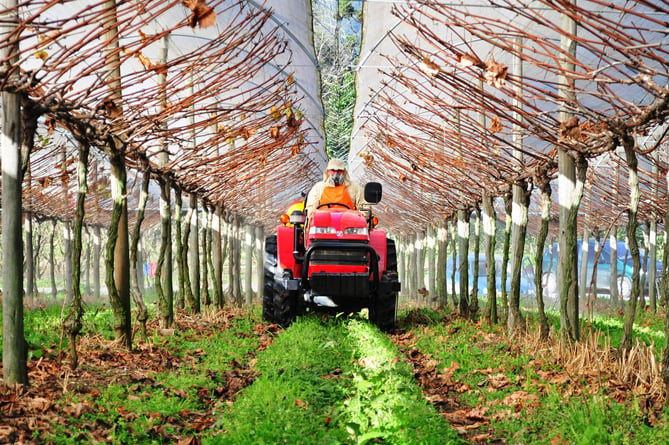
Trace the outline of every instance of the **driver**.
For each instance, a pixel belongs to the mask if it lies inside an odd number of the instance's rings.
[[[366,204],[362,187],[358,184],[350,179],[344,161],[335,157],[329,160],[323,176],[323,180],[315,184],[309,192],[306,202],[307,215],[311,215],[320,205],[330,203],[340,203],[345,205],[352,209],[358,209],[362,204]]]

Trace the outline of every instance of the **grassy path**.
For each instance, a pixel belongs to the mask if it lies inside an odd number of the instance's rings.
[[[400,444],[451,444],[462,443],[458,435],[424,397],[413,376],[413,371],[389,338],[365,321],[353,319],[322,319],[305,317],[299,320],[279,336],[267,350],[259,354],[255,369],[261,374],[220,418],[221,427],[228,432],[211,438],[203,443],[260,444],[292,443],[321,444],[354,444],[377,443]]]

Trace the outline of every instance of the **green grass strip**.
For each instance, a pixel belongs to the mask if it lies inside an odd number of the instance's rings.
[[[461,443],[459,436],[425,400],[413,377],[413,370],[404,360],[398,359],[399,352],[389,339],[369,323],[353,320],[348,323],[348,337],[353,342],[356,353],[357,366],[353,371],[353,395],[344,401],[347,431],[355,438],[357,443],[366,443],[371,440],[381,439],[382,443],[421,444],[436,444]]]
[[[317,443],[322,444],[408,443],[417,444],[438,444],[461,443],[457,434],[423,397],[413,378],[412,370],[386,336],[363,320],[320,319],[313,317],[303,317],[280,335],[268,349],[259,355],[256,367],[262,374],[250,387],[246,388],[231,408],[221,416],[220,425],[227,432],[202,443],[229,444]]]

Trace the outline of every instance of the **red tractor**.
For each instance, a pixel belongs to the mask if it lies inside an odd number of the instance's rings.
[[[282,216],[282,225],[277,228],[277,234],[266,238],[264,279],[263,316],[265,320],[286,326],[308,309],[329,313],[354,313],[368,307],[370,321],[386,332],[395,328],[398,293],[400,288],[397,272],[397,258],[394,240],[388,239],[384,230],[376,228],[376,219],[372,214],[371,206],[354,211],[341,203],[323,203],[309,216],[299,209]],[[380,201],[382,193],[381,184],[372,182],[365,185],[364,196],[368,203],[375,204]]]

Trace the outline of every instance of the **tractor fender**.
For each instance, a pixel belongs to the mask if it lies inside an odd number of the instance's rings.
[[[300,290],[301,278],[295,279],[283,277],[275,279],[275,289],[279,291],[295,291]]]
[[[379,258],[378,263],[378,268],[380,274],[387,269],[387,251],[386,232],[381,229],[372,229],[369,233],[369,244],[376,252]]]
[[[294,247],[294,242],[295,230],[293,226],[279,226],[277,229],[277,260],[278,270],[290,270],[293,277],[300,277],[302,268],[300,263],[298,264],[293,253]]]

